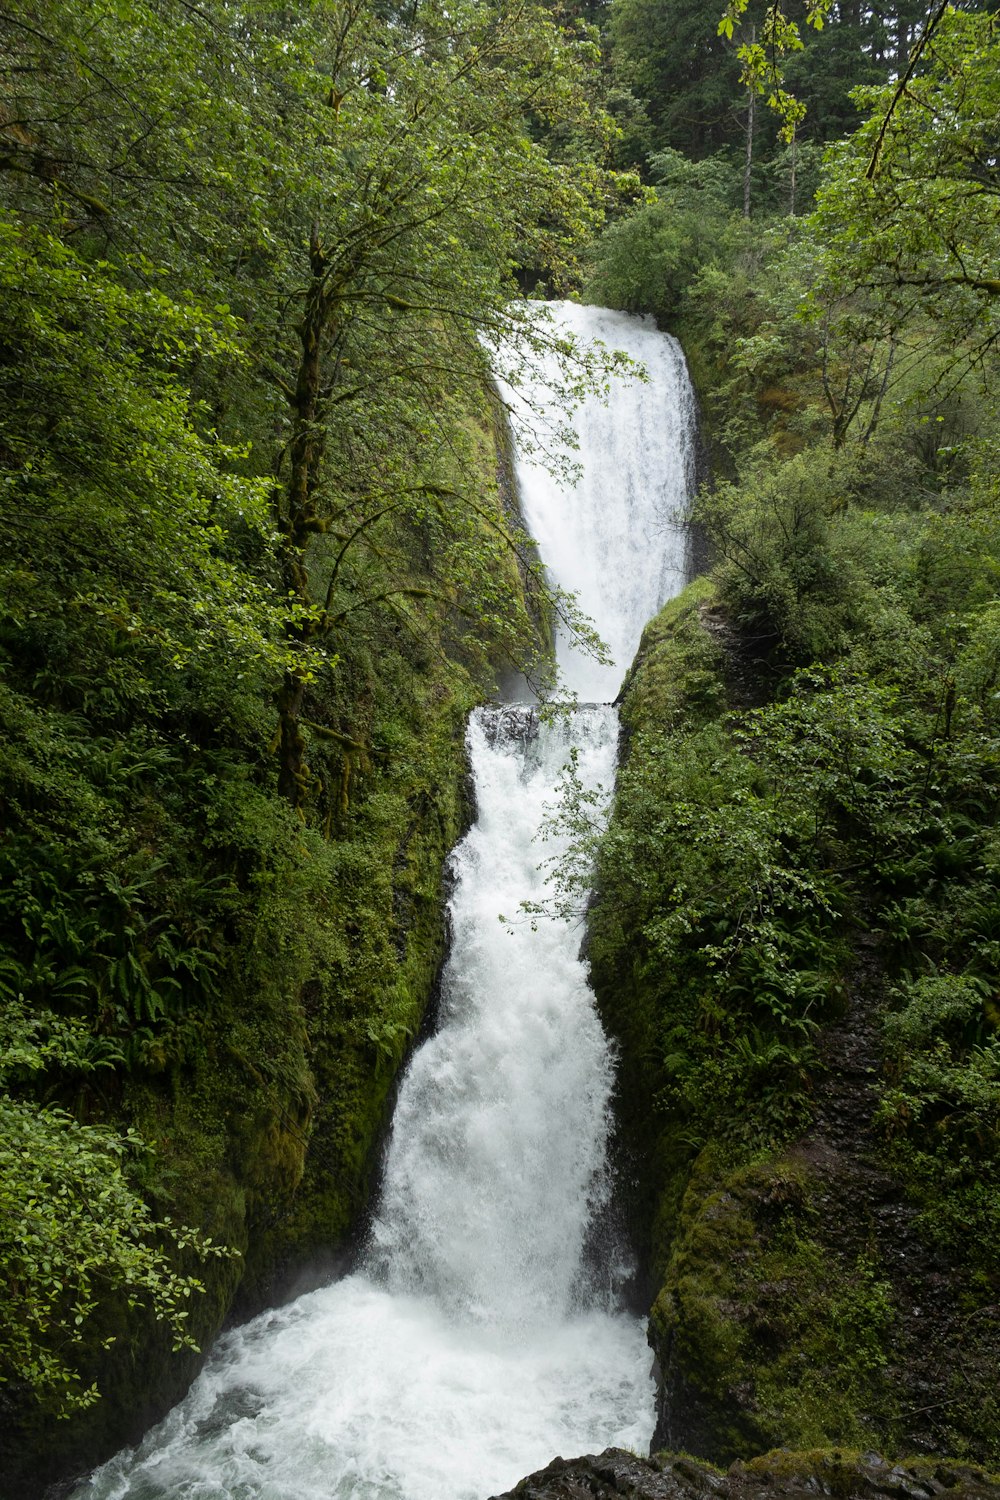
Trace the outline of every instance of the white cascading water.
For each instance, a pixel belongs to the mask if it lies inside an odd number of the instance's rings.
[[[134,1449],[122,1452],[76,1491],[74,1500],[481,1500],[553,1459],[615,1444],[644,1449],[653,1429],[653,1389],[642,1321],[617,1306],[615,1246],[588,1247],[588,1228],[608,1197],[606,1150],[612,1066],[579,953],[581,932],[562,922],[498,921],[545,896],[538,833],[573,744],[584,785],[611,788],[618,739],[615,709],[589,706],[540,727],[530,709],[511,707],[474,713],[468,735],[477,801],[477,822],[453,853],[452,937],[438,1030],[412,1057],[396,1106],[380,1205],[356,1272],[223,1336],[185,1400]],[[613,651],[615,666],[601,667],[558,642],[563,682],[585,702],[613,698],[648,616],[683,582],[683,542],[678,516],[691,490],[693,402],[679,346],[642,319],[557,303],[556,325],[624,350],[646,367],[649,382],[615,381],[608,405],[589,399],[576,415],[581,479],[572,490],[558,488],[534,461],[518,464],[524,514],[555,584],[575,593]],[[530,394],[536,408],[552,402],[542,361]]]
[[[581,653],[565,635],[556,642],[561,677],[583,703],[613,700],[638,645],[643,627],[664,601],[683,586],[685,561],[683,521],[695,479],[695,401],[680,346],[669,336],[658,332],[651,321],[606,310],[563,303],[556,304],[558,324],[581,340],[598,341],[609,350],[621,350],[646,369],[647,381],[615,379],[607,404],[593,394],[574,415],[580,483],[569,491],[538,461],[521,458],[517,467],[524,518],[554,584],[577,597],[609,648],[614,662],[606,666]],[[553,412],[542,386],[505,392],[516,424],[519,412]],[[547,371],[550,385],[557,377],[554,360]]]

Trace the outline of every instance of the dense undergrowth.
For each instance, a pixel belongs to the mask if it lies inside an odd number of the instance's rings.
[[[624,704],[628,756],[599,860],[599,899],[591,917],[590,958],[602,1011],[622,1045],[621,1107],[626,1138],[650,1166],[636,1210],[656,1296],[653,1338],[668,1378],[668,1422],[660,1438],[726,1460],[770,1447],[856,1442],[908,1451],[923,1443],[995,1463],[991,1324],[997,1278],[998,1139],[995,717],[950,686],[977,657],[978,643],[943,661],[948,680],[935,691],[930,654],[875,679],[850,656],[773,681],[774,699],[756,708],[742,702],[740,642],[713,587],[698,584],[666,610],[649,632]],[[839,1101],[838,1086],[860,1059],[869,1078]],[[926,1299],[921,1336],[911,1348],[907,1308]],[[909,1415],[930,1388],[930,1418]],[[905,1203],[903,1218],[883,1215],[884,1204]],[[941,1392],[950,1370],[960,1388]]]
[[[354,633],[310,693],[312,790],[304,817],[276,792],[274,693],[284,645],[264,606],[271,547],[259,516],[192,480],[190,528],[205,535],[205,564],[225,589],[222,623],[202,624],[206,585],[172,576],[179,496],[176,474],[156,485],[156,436],[129,427],[139,372],[128,362],[129,411],[114,406],[106,375],[91,416],[75,398],[72,460],[61,473],[49,443],[43,505],[22,495],[5,517],[1,790],[4,809],[0,919],[4,951],[4,1259],[12,1291],[2,1313],[8,1370],[34,1388],[38,1416],[11,1392],[5,1473],[40,1479],[62,1449],[78,1462],[141,1430],[191,1373],[196,1353],[239,1295],[249,1309],[313,1259],[338,1253],[363,1209],[391,1082],[428,1002],[441,953],[440,870],[465,818],[463,724],[478,678],[445,650],[441,631],[416,632],[391,616]],[[5,441],[22,452],[31,416],[52,411],[56,397],[12,369],[25,405],[6,404]],[[482,495],[497,491],[496,455],[485,398],[479,414]],[[106,481],[98,461],[110,440],[147,454],[130,492],[121,455]],[[24,354],[53,366],[37,316]],[[52,1434],[52,1409],[88,1408]],[[176,425],[197,458],[193,431]]]
[[[933,510],[883,571],[879,543],[885,514],[856,510],[834,525],[830,546],[850,546],[861,584],[815,600],[848,643],[803,667],[776,666],[739,627],[739,607],[752,608],[733,575],[692,587],[649,628],[623,707],[629,750],[598,864],[599,898],[591,919],[590,957],[601,1006],[623,1049],[622,1106],[626,1135],[652,1166],[638,1211],[657,1295],[653,1327],[674,1400],[667,1437],[722,1459],[773,1446],[852,1442],[907,1449],[916,1440],[995,1464],[995,1412],[988,1376],[995,1354],[1000,1148],[1000,1066],[996,647],[992,611],[971,581],[964,539],[955,548],[971,609],[928,612],[921,560],[932,545],[935,566],[946,567],[950,522]],[[863,1037],[864,1093],[843,1100],[846,1130],[824,1108]],[[878,1182],[815,1151],[817,1138],[842,1157],[880,1163]],[[921,1247],[905,1276],[893,1270],[911,1223]],[[904,1220],[882,1224],[872,1206],[898,1198],[909,1207]],[[923,1336],[910,1348],[909,1303],[925,1300]],[[976,557],[985,592],[997,556],[984,545]],[[962,540],[971,516],[959,505],[953,525]]]

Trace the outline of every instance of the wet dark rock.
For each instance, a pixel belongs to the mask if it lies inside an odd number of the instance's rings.
[[[860,1455],[834,1450],[799,1453],[779,1450],[745,1462],[737,1462],[725,1473],[688,1457],[661,1454],[647,1460],[620,1449],[609,1449],[600,1454],[569,1460],[558,1458],[495,1500],[710,1500],[769,1500],[773,1497],[831,1496],[836,1500],[932,1500],[947,1492],[952,1500],[1000,1500],[1000,1478],[973,1467],[920,1460],[890,1466],[879,1454],[868,1452]]]

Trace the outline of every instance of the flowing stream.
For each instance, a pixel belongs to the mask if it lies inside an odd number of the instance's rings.
[[[380,1205],[355,1272],[221,1337],[189,1394],[135,1449],[124,1450],[76,1491],[75,1500],[481,1500],[551,1460],[616,1444],[645,1449],[653,1429],[653,1390],[643,1322],[619,1306],[622,1252],[612,1233],[593,1231],[610,1196],[606,1150],[612,1064],[579,955],[581,931],[567,923],[517,921],[519,903],[545,894],[539,862],[556,848],[535,838],[573,745],[584,785],[611,789],[618,740],[613,698],[647,619],[683,581],[684,547],[678,519],[692,484],[693,401],[679,346],[642,319],[559,303],[558,323],[643,361],[650,381],[615,381],[608,405],[589,399],[575,416],[581,477],[573,489],[559,488],[532,459],[517,462],[525,516],[554,582],[577,595],[612,650],[614,666],[597,666],[562,638],[557,647],[564,681],[588,706],[541,726],[527,705],[479,710],[468,728],[478,819],[453,854],[452,936],[438,1029],[411,1059],[393,1120]],[[554,407],[542,366],[527,394],[536,408]]]

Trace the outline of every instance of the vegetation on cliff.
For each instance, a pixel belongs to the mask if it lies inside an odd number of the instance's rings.
[[[724,1462],[771,1447],[835,1445],[961,1454],[996,1465],[1000,1198],[1000,911],[997,900],[1000,639],[998,635],[997,254],[1000,247],[995,148],[1000,60],[995,17],[942,12],[906,82],[856,92],[867,119],[825,158],[813,216],[743,225],[733,213],[735,167],[658,157],[659,199],[613,227],[595,249],[594,297],[654,309],[682,334],[700,387],[717,474],[694,511],[714,567],[649,627],[622,702],[628,749],[609,830],[601,843],[589,949],[600,1006],[622,1049],[621,1107],[625,1140],[652,1169],[635,1207],[653,1283],[652,1337],[666,1381],[657,1440]]]

